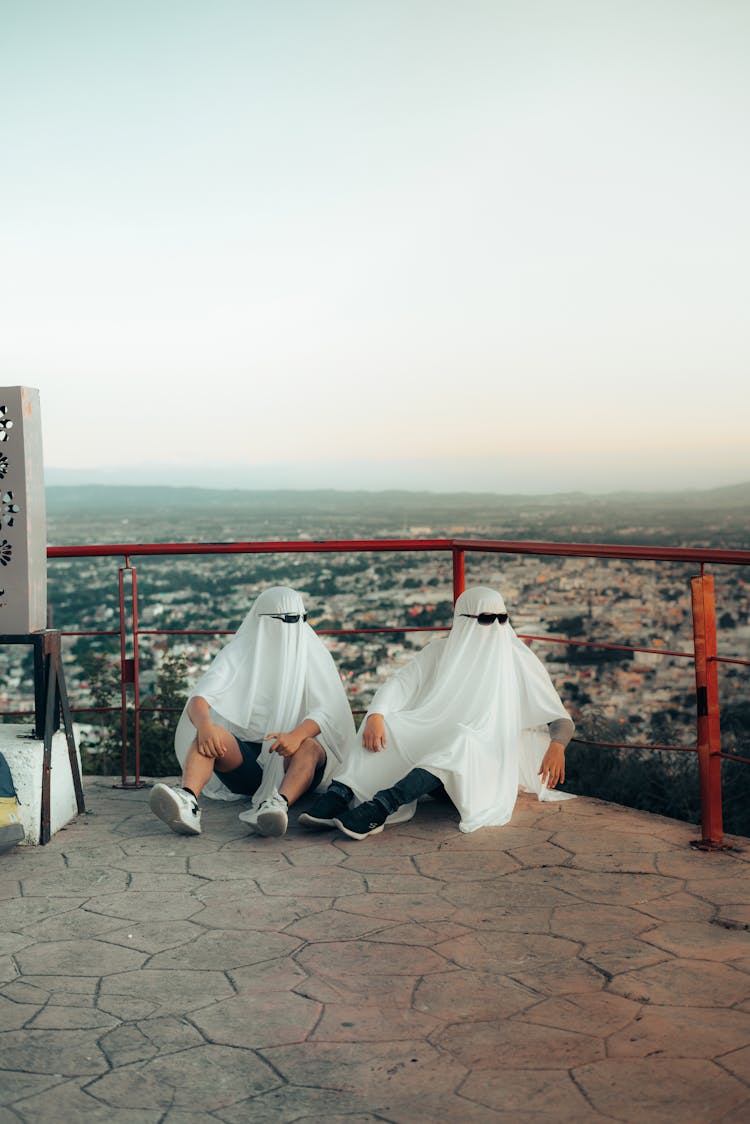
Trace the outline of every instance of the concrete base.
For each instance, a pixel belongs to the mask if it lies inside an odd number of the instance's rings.
[[[43,741],[29,736],[29,726],[0,724],[0,749],[9,765],[18,797],[19,813],[25,832],[24,845],[39,845],[41,833],[41,801],[42,791]],[[65,734],[61,729],[53,736],[51,760],[50,811],[50,829],[53,834],[77,816],[77,806]]]

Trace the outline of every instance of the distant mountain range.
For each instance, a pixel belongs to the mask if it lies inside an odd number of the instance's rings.
[[[750,481],[739,484],[709,489],[665,492],[622,491],[603,494],[572,492],[535,495],[462,492],[448,493],[390,490],[377,492],[328,489],[314,490],[275,490],[217,489],[171,486],[81,485],[49,485],[46,490],[48,513],[56,517],[74,514],[144,515],[149,511],[172,512],[205,510],[218,505],[225,509],[286,514],[317,511],[329,513],[397,511],[421,519],[432,513],[481,508],[527,509],[532,508],[632,507],[655,510],[736,509],[746,507],[750,514]]]

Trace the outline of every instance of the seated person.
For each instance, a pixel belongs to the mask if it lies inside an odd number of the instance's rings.
[[[229,641],[197,683],[181,717],[175,735],[175,750],[183,769],[181,785],[172,788],[162,783],[154,785],[149,801],[152,811],[178,834],[200,834],[201,814],[197,800],[201,792],[214,799],[233,800],[252,797],[252,807],[238,817],[261,835],[281,836],[287,829],[287,808],[307,790],[327,783],[354,737],[354,723],[341,680],[329,651],[307,623],[301,596],[289,587],[271,587],[260,594],[234,637]]]
[[[385,822],[401,822],[414,814],[417,797],[443,787],[460,813],[460,829],[465,832],[510,821],[519,787],[537,792],[540,800],[566,799],[571,795],[552,791],[565,777],[565,748],[575,728],[541,662],[515,634],[500,593],[478,586],[463,593],[457,600],[449,637],[432,641],[375,693],[362,730],[361,744],[356,742],[328,790],[299,821],[309,826],[337,826],[351,838],[362,839],[382,831]],[[354,797],[359,806],[348,808]]]

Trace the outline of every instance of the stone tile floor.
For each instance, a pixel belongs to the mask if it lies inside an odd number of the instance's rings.
[[[39,1121],[264,1121],[519,1122],[616,1121],[747,1124],[750,1114],[750,840],[732,840],[737,850],[709,855],[689,849],[696,827],[589,799],[544,806],[521,796],[511,826],[462,835],[445,804],[423,804],[414,820],[358,844],[335,832],[309,833],[292,824],[286,838],[271,840],[249,836],[237,817],[238,806],[207,804],[201,838],[176,837],[148,812],[146,791],[117,792],[104,777],[86,781],[87,812],[43,848],[16,849],[0,858],[0,1124]]]

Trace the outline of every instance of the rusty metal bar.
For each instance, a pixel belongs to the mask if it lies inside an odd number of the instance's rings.
[[[458,598],[465,590],[465,555],[463,549],[453,546],[452,551],[453,598],[455,603]]]
[[[122,787],[127,787],[127,747],[128,743],[127,720],[127,684],[130,679],[127,654],[125,597],[124,576],[126,567],[119,567],[118,574],[119,628],[120,646],[121,684],[121,783]]]
[[[717,667],[715,660],[716,652],[716,621],[713,576],[704,574],[691,579],[691,586],[695,655],[697,730],[701,808],[702,839],[696,845],[707,850],[721,849],[723,845],[720,726]]]

